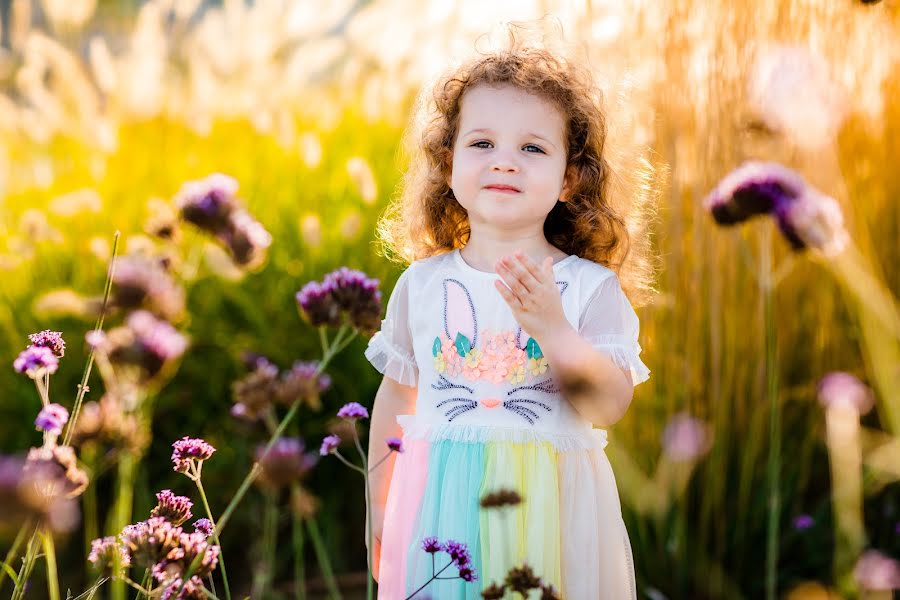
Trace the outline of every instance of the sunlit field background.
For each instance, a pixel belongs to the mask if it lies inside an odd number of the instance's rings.
[[[205,516],[192,482],[171,468],[172,441],[201,436],[219,450],[203,469],[203,484],[215,515],[226,508],[269,434],[264,426],[232,417],[233,383],[248,374],[244,353],[260,353],[280,368],[321,357],[320,335],[298,312],[295,292],[343,265],[379,279],[384,301],[403,267],[379,255],[374,229],[406,166],[401,140],[419,87],[446,66],[491,43],[484,37],[499,22],[552,16],[568,47],[586,57],[605,91],[611,150],[629,158],[619,168],[654,168],[655,217],[648,230],[658,265],[657,294],[640,309],[642,358],[652,371],[623,420],[611,428],[608,452],[616,472],[635,557],[639,598],[766,598],[770,429],[776,421],[780,462],[776,578],[777,598],[856,597],[867,584],[858,560],[869,550],[881,552],[880,574],[890,584],[899,578],[900,510],[900,431],[889,410],[900,413],[900,359],[895,301],[900,279],[900,3],[847,0],[718,2],[697,0],[451,2],[442,0],[156,2],[0,1],[0,367],[0,453],[21,455],[42,442],[33,424],[41,405],[34,383],[11,366],[33,331],[61,330],[69,346],[51,383],[50,398],[72,410],[89,349],[84,340],[96,321],[117,230],[117,255],[166,256],[171,276],[184,290],[187,308],[173,322],[191,346],[131,415],[138,424],[75,446],[80,465],[91,477],[73,530],[55,535],[60,589],[77,596],[97,580],[86,559],[91,540],[148,517],[162,488],[194,497],[194,517]],[[361,477],[325,456],[302,479],[306,502],[252,487],[220,539],[234,597],[324,597],[330,581],[350,599],[365,590],[364,498]],[[792,251],[768,218],[729,228],[717,227],[702,200],[724,175],[750,158],[781,162],[840,204],[849,233],[871,280],[835,268],[820,253]],[[272,235],[257,264],[239,265],[216,239],[180,220],[174,200],[182,185],[214,173],[232,176],[245,209]],[[354,401],[370,408],[381,377],[362,356],[368,337],[361,334],[327,365],[332,382],[320,404],[303,403],[285,433],[303,438],[314,455],[341,405]],[[850,372],[873,389],[876,408],[830,431],[816,384],[830,371]],[[47,568],[38,560],[25,598],[47,598]],[[0,561],[14,544],[18,530],[0,517]],[[85,401],[100,401],[105,383],[94,368]],[[107,583],[95,597],[134,597],[134,591]],[[871,317],[864,298],[880,297],[888,320]],[[106,329],[123,323],[122,311],[108,315]],[[24,545],[8,561],[18,574]],[[13,577],[5,573],[0,595],[11,593]],[[840,486],[859,479],[861,491]]]

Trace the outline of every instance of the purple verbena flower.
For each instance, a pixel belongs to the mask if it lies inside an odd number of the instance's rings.
[[[193,523],[194,531],[202,534],[208,537],[212,535],[214,531],[214,527],[211,521],[207,518],[201,518]]]
[[[172,459],[175,471],[191,475],[190,471],[196,471],[203,462],[211,457],[216,450],[212,445],[199,438],[190,438],[186,436],[172,444],[173,448]]]
[[[113,275],[113,294],[111,300],[112,305],[127,310],[143,308],[165,319],[175,319],[181,316],[185,307],[184,291],[158,262],[139,256],[125,256],[118,260]]]
[[[777,205],[774,212],[779,229],[795,251],[803,250],[808,247],[816,249],[829,257],[835,256],[844,250],[850,242],[849,234],[844,227],[843,214],[836,200],[812,188],[808,188],[804,194],[790,201]]]
[[[110,575],[123,568],[128,568],[131,564],[131,557],[122,543],[115,536],[110,536],[102,538],[94,539],[91,543],[91,550],[87,560],[92,564],[94,569],[99,571],[104,574]]]
[[[457,566],[461,568],[470,565],[471,557],[468,549],[467,544],[448,539],[443,546],[443,550],[449,555],[451,559]]]
[[[341,437],[332,434],[325,437],[322,442],[320,449],[320,455],[325,456],[332,453],[337,449],[341,442]]]
[[[66,408],[56,403],[51,403],[42,408],[35,421],[36,428],[40,430],[56,436],[60,435],[69,418],[69,414]]]
[[[368,418],[369,416],[367,409],[357,402],[351,402],[346,404],[338,411],[337,416],[344,419],[353,420],[363,418]]]
[[[66,346],[61,333],[49,330],[42,330],[44,331],[28,335],[32,346],[49,348],[57,358],[63,358]]]
[[[305,453],[305,445],[302,439],[296,438],[279,438],[267,453],[265,445],[260,445],[256,451],[256,459],[260,465],[261,469],[258,481],[262,486],[272,489],[279,489],[287,486],[305,476],[316,463],[318,459],[313,455]]]
[[[235,262],[245,268],[251,268],[257,266],[264,260],[266,253],[272,242],[272,235],[246,211],[241,208],[232,212],[229,219],[229,226],[219,236],[220,240],[225,244]]]
[[[253,370],[241,379],[232,383],[232,394],[235,404],[232,409],[232,415],[238,417],[250,420],[258,419],[267,413],[271,408],[273,400],[278,390],[278,367],[263,357],[259,357]]]
[[[425,552],[432,554],[442,551],[442,545],[436,537],[427,537],[422,541],[422,546]]]
[[[320,363],[316,361],[303,362],[297,360],[290,370],[282,374],[276,390],[278,400],[287,406],[300,399],[305,400],[310,407],[317,411],[321,406],[320,395],[331,386],[331,379],[328,374],[320,373]]]
[[[869,590],[887,590],[900,589],[900,562],[874,549],[869,549],[861,556],[854,568],[854,576],[862,589]]]
[[[115,328],[105,336],[92,332],[90,342],[96,351],[102,353],[115,368],[119,368],[129,374],[136,372],[133,367],[137,367],[140,374],[136,383],[145,384],[162,371],[165,365],[181,357],[189,345],[186,337],[181,334],[169,323],[156,317],[148,311],[139,310],[130,314],[124,326]]]
[[[845,372],[832,372],[825,375],[819,382],[817,386],[817,393],[820,403],[827,408],[836,407],[847,407],[852,408],[862,415],[870,411],[873,407],[875,402],[872,390],[852,374]]]
[[[351,326],[366,335],[370,335],[380,328],[381,304],[381,294],[378,288],[379,280],[370,278],[361,272],[343,267],[326,275],[322,283],[316,282],[307,283],[297,294],[296,298],[304,317],[314,326],[325,326],[336,327],[341,325],[345,317]]]
[[[671,418],[664,430],[662,437],[662,444],[664,452],[669,459],[676,462],[690,461],[698,458],[707,452],[710,446],[710,441],[707,427],[703,422],[684,413],[678,413]]]
[[[396,437],[390,437],[385,440],[388,447],[390,451],[401,453],[403,452],[403,444],[401,439]]]
[[[183,531],[181,527],[173,525],[167,520],[161,517],[152,517],[150,519],[126,526],[120,534],[120,538],[132,558],[134,565],[149,568],[158,563],[178,547],[181,535]]]
[[[473,582],[477,580],[477,576],[476,572],[473,567],[469,565],[469,566],[460,567],[458,571],[459,577],[464,581],[469,582]]]
[[[164,489],[156,494],[158,504],[150,513],[151,517],[161,517],[166,519],[174,525],[179,526],[192,517],[191,509],[193,505],[192,501],[186,496],[178,496],[168,489]]]
[[[175,197],[175,204],[180,209],[182,218],[215,235],[219,233],[228,226],[231,213],[235,210],[237,203],[236,196],[238,188],[238,182],[232,177],[219,173],[215,173],[203,179],[184,183]]]
[[[42,378],[45,373],[54,374],[58,368],[58,359],[54,353],[50,348],[35,346],[30,346],[22,351],[15,360],[13,365],[16,372],[25,374],[32,379]]]
[[[815,520],[811,516],[807,514],[802,514],[794,517],[792,524],[794,529],[798,531],[802,531],[811,528],[815,524]]]

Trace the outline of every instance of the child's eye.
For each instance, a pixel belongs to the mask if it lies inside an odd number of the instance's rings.
[[[527,152],[535,153],[535,151],[538,153],[544,153],[544,150],[538,146],[537,146],[533,144],[529,144],[523,147],[525,148]],[[534,150],[529,150],[532,149]]]
[[[471,146],[481,148],[486,148],[490,146],[490,142],[482,140],[473,143]]]

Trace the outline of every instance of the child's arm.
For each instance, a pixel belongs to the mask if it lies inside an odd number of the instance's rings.
[[[585,419],[600,427],[609,427],[624,417],[633,397],[633,384],[630,372],[623,370],[606,354],[597,349],[570,326],[551,334],[541,342],[541,348],[554,373],[554,378],[559,381],[563,395]]]
[[[372,411],[369,436],[368,465],[374,465],[381,461],[389,451],[384,439],[392,437],[401,437],[402,431],[396,420],[397,416],[403,414],[414,414],[417,396],[417,388],[399,383],[389,377],[383,377],[382,382],[376,394]],[[389,457],[374,470],[369,476],[372,501],[373,536],[375,540],[375,546],[373,572],[377,578],[380,549],[384,520],[384,512],[391,478],[397,456],[395,452],[391,452]],[[368,543],[368,526],[366,527],[366,537]]]

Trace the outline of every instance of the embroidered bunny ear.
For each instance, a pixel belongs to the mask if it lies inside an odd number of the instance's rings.
[[[455,279],[445,279],[443,283],[444,299],[444,331],[448,338],[453,341],[460,356],[465,357],[471,349],[477,346],[478,328],[475,313],[475,309],[471,295],[464,285]],[[439,340],[434,344],[439,348]]]
[[[543,356],[537,344],[529,334],[523,330],[521,326],[518,326],[516,336],[516,345],[519,349],[526,350],[529,358],[539,358]],[[570,284],[564,281],[557,281],[556,283],[562,296]]]

